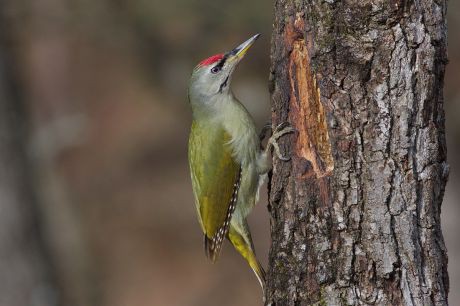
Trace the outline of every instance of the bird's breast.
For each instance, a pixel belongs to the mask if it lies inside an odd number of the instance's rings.
[[[256,157],[256,154],[259,149],[259,141],[256,132],[254,124],[250,121],[244,118],[232,118],[232,120],[228,120],[228,122],[224,123],[224,127],[229,134],[231,138],[229,144],[232,150],[234,156],[241,165],[254,162]]]

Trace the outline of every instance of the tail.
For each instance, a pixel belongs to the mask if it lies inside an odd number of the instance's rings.
[[[254,250],[252,241],[249,230],[247,224],[244,224],[243,228],[243,232],[240,233],[235,227],[231,226],[228,234],[228,238],[235,248],[246,260],[256,275],[261,286],[264,295],[265,292],[265,272],[256,257]]]

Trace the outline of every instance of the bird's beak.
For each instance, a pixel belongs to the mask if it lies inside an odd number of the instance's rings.
[[[228,57],[227,61],[232,62],[238,63],[244,56],[248,50],[250,48],[260,35],[261,34],[257,34],[252,37],[241,44],[228,53]]]

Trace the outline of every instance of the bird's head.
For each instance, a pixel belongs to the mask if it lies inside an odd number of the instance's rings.
[[[191,99],[205,101],[210,99],[211,97],[228,93],[232,75],[236,67],[248,50],[260,35],[259,33],[255,35],[232,50],[224,54],[218,54],[210,57],[200,62],[193,71],[190,82],[189,93]]]

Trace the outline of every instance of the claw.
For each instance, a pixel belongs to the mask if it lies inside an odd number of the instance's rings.
[[[278,132],[284,128],[291,125],[289,125],[289,122],[288,122],[283,122],[279,124],[278,125],[275,129],[274,134]]]
[[[283,161],[287,161],[291,158],[289,157],[285,157],[281,154],[279,146],[276,141],[275,142],[271,142],[271,145],[274,147],[275,151],[276,154],[279,159]]]
[[[284,122],[280,124],[275,128],[275,129],[272,136],[269,139],[267,144],[266,151],[270,150],[270,146],[272,146],[278,158],[283,161],[288,161],[292,158],[290,157],[286,157],[282,155],[278,144],[277,141],[279,138],[286,134],[294,132],[295,130],[294,128],[290,126],[288,122]]]

